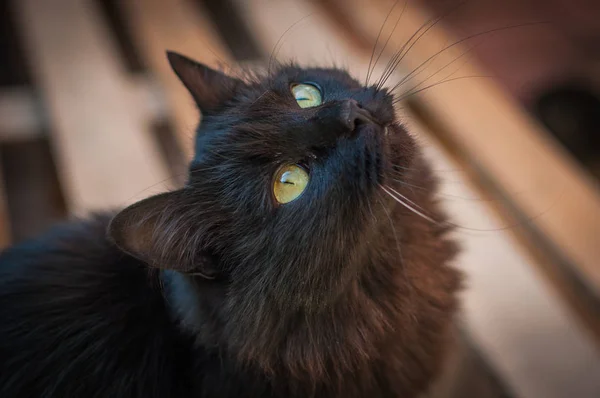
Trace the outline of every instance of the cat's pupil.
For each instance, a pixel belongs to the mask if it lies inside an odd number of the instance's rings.
[[[291,84],[291,91],[296,101],[301,108],[308,108],[318,106],[322,104],[322,94],[319,88],[315,84],[305,83],[298,84]]]
[[[295,185],[295,181],[294,183],[293,178],[290,171],[283,173],[281,181],[286,184],[288,184]]]
[[[288,203],[298,198],[305,190],[309,180],[309,176],[306,170],[301,166],[294,164],[282,166],[277,172],[276,171],[272,189],[274,196],[278,203],[283,204]]]

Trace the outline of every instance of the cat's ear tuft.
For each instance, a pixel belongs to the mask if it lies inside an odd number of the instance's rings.
[[[168,51],[167,56],[169,62],[172,68],[194,99],[196,103],[202,112],[209,112],[217,109],[234,96],[236,88],[242,83],[242,81],[210,68],[191,59],[174,52]]]
[[[190,218],[186,212],[189,206],[183,206],[185,193],[181,190],[156,195],[136,203],[126,208],[114,216],[108,227],[108,236],[121,250],[153,267],[200,275],[211,278],[216,274],[212,262],[211,256],[201,247],[195,247],[194,243],[201,241],[201,239],[194,239],[190,241],[184,241],[183,236],[190,239]]]

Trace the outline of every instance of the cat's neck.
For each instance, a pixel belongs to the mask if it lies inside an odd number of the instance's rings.
[[[455,252],[453,242],[445,240],[439,241],[436,251],[424,256],[412,248],[430,241],[432,234],[441,235],[439,230],[424,227],[415,229],[420,232],[403,236],[402,262],[398,261],[397,253],[384,249],[397,243],[393,235],[373,246],[368,260],[361,268],[363,272],[349,283],[340,296],[321,311],[309,312],[300,309],[292,312],[284,311],[266,297],[247,298],[253,303],[242,308],[227,306],[227,282],[206,281],[171,271],[164,271],[162,276],[167,303],[176,321],[185,332],[194,336],[197,346],[205,348],[219,346],[219,352],[229,352],[231,358],[247,364],[252,364],[270,380],[283,380],[287,383],[297,382],[303,385],[337,385],[349,391],[367,391],[365,386],[379,385],[383,388],[410,396],[424,387],[436,373],[441,363],[456,302],[453,294],[461,280],[452,268],[445,265]],[[420,220],[399,220],[398,226],[410,221],[416,225]],[[439,285],[444,287],[436,290],[431,287]]]
[[[188,331],[197,331],[202,322],[202,317],[197,294],[197,288],[191,278],[178,272],[169,270],[164,270],[161,274],[166,302],[174,320],[180,322],[183,328]]]
[[[205,281],[201,278],[197,278],[170,270],[162,270],[160,276],[163,286],[165,301],[173,320],[184,334],[193,336],[198,347],[213,346],[218,343],[215,334],[219,333],[219,327],[217,321],[208,317],[207,313],[211,313],[210,306],[220,305],[225,294],[223,284],[215,281]]]

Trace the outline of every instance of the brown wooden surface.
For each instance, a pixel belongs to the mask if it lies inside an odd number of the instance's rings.
[[[10,140],[20,140],[32,138],[31,133],[37,132],[42,124],[42,116],[39,111],[36,101],[32,92],[26,87],[2,87],[0,90],[0,142]]]
[[[531,259],[530,264],[540,271],[543,279],[548,280],[559,295],[577,315],[574,319],[581,325],[600,346],[600,318],[598,314],[597,302],[596,298],[588,294],[587,290],[579,285],[579,280],[572,280],[573,276],[563,270],[570,264],[560,264],[561,259],[555,258],[557,254],[548,247],[537,245],[538,239],[527,225],[527,221],[519,217],[519,213],[503,197],[503,193],[498,191],[493,181],[479,168],[468,160],[468,156],[456,149],[454,144],[445,140],[453,135],[446,130],[434,115],[421,113],[419,108],[411,107],[413,118],[423,131],[429,131],[451,159],[453,163],[463,171],[469,182],[485,201],[488,206],[502,221],[503,225],[508,226],[508,231],[525,251],[526,255]]]
[[[43,111],[43,105],[33,89],[26,86],[20,87],[0,87],[0,142],[30,140],[38,138],[48,126],[45,113]],[[160,120],[167,116],[167,111],[158,85],[155,81],[144,76],[134,76],[129,84],[133,103],[140,104],[144,119],[151,120],[156,119]]]
[[[503,214],[506,210],[502,202],[481,194],[471,186],[477,178],[458,178],[454,172],[446,174],[463,164],[464,159],[452,161],[437,140],[438,133],[431,130],[438,127],[412,113],[406,121],[411,130],[419,134],[423,146],[440,178],[441,186],[440,199],[458,226],[456,234],[462,248],[457,264],[466,274],[466,286],[462,300],[463,310],[460,317],[473,342],[518,398],[562,398],[568,396],[594,397],[600,390],[600,381],[595,375],[600,372],[600,351],[593,334],[580,323],[573,309],[547,280],[547,272],[541,273],[538,264],[547,254],[529,250],[521,241],[520,228],[513,228],[515,220]]]
[[[165,52],[170,50],[179,52],[213,67],[229,59],[228,53],[204,12],[197,7],[192,7],[192,2],[184,0],[174,0],[167,2],[160,0],[127,0],[120,3],[130,25],[134,38],[144,60],[155,74],[161,83],[181,146],[189,159],[193,151],[192,140],[200,116],[189,94],[168,65]]]
[[[51,120],[53,145],[56,152],[60,178],[64,188],[69,209],[75,213],[124,205],[149,194],[165,188],[161,183],[168,175],[157,148],[148,132],[140,105],[132,100],[130,85],[118,60],[114,46],[93,2],[88,0],[63,0],[49,1],[23,0],[14,3],[20,29],[33,69],[35,81],[39,86]]]
[[[140,196],[165,188],[161,183],[168,174],[147,131],[152,115],[173,117],[180,142],[189,157],[191,137],[199,117],[190,98],[169,68],[163,51],[169,48],[214,66],[220,60],[231,60],[204,13],[191,6],[192,1],[127,0],[120,3],[141,54],[160,85],[158,91],[151,78],[140,85],[125,74],[92,0],[22,0],[15,2],[36,79],[48,107],[55,149],[71,210],[77,212],[124,204]],[[464,319],[478,346],[522,397],[562,397],[572,384],[571,396],[586,397],[589,391],[600,391],[592,376],[600,369],[596,349],[573,324],[568,310],[541,281],[527,253],[520,252],[509,232],[479,233],[461,231],[460,238],[466,248],[461,265],[469,275],[469,288],[465,294]],[[533,198],[519,203],[524,205],[555,208],[556,187],[546,187],[575,175],[576,181],[565,187],[574,190],[576,203],[559,204],[557,213],[549,213],[555,223],[561,216],[569,229],[580,219],[569,219],[569,212],[583,196],[581,212],[593,210],[588,199],[597,193],[586,196],[580,173],[554,144],[536,136],[541,131],[490,83],[470,83],[464,92],[461,85],[438,94],[443,85],[435,89],[423,102],[432,113],[443,118],[445,130],[460,131],[454,138],[465,144],[463,150],[484,158],[487,169],[508,179],[518,179],[522,185],[504,187],[514,194],[517,187],[534,192]],[[311,3],[286,0],[235,0],[261,43],[264,54],[270,54],[279,41],[277,57],[321,65],[338,64],[364,79],[369,54],[365,44],[372,40],[392,3],[385,1],[350,0],[342,2],[340,17],[353,17],[347,27],[359,29],[364,36],[360,43],[340,25],[344,18],[330,19],[318,1]],[[443,178],[443,199],[472,196],[478,199],[452,203],[450,211],[457,222],[471,227],[494,230],[503,227],[466,183],[459,172],[451,182]],[[468,382],[485,380],[483,361],[457,359],[450,366],[459,385],[447,382],[444,393],[452,389],[455,397],[495,397],[499,391],[486,390],[494,383],[467,387]],[[433,31],[434,40],[424,36],[407,57],[407,67],[414,67],[452,39]],[[425,17],[414,8],[405,15],[389,45],[397,48]],[[524,163],[545,166],[557,156],[567,163],[567,172],[558,173],[558,180],[547,180],[547,172],[519,169]],[[427,149],[436,170],[456,168],[432,141]],[[431,128],[410,113],[415,131],[424,132]],[[501,158],[510,153],[512,143],[518,146],[505,168]],[[2,243],[2,208],[0,199],[0,247]],[[476,149],[489,143],[492,149],[479,153]],[[551,230],[555,224],[545,222],[542,226]],[[525,138],[514,138],[525,128]],[[31,102],[23,101],[21,109],[29,107]],[[465,67],[463,75],[476,73]],[[585,242],[571,250],[588,247]],[[444,65],[444,59],[429,66]],[[419,77],[428,77],[430,69]],[[597,220],[592,213],[588,221]],[[527,149],[535,151],[530,158]]]
[[[441,84],[422,93],[422,108],[438,117],[452,134],[455,143],[489,174],[533,225],[543,233],[564,254],[591,292],[600,298],[600,246],[597,241],[600,234],[600,188],[550,136],[518,107],[491,79],[467,78]],[[453,38],[439,26],[435,26],[422,36],[405,56],[401,68],[408,73],[422,65],[421,72],[415,73],[402,89],[423,88],[442,80],[460,66],[460,70],[450,78],[487,75],[465,56],[436,75],[433,74],[467,51],[470,45],[476,45],[476,40],[452,46],[459,38]],[[351,0],[345,3],[345,10],[354,10],[350,15],[360,34],[375,38],[394,1]],[[388,44],[388,53],[400,49],[412,35],[432,17],[408,2],[402,18]],[[394,23],[402,6],[398,5],[390,20]],[[452,45],[438,56],[434,54]],[[387,39],[391,26],[383,37]]]
[[[49,142],[48,137],[39,136],[33,139],[0,143],[1,151],[0,166],[3,172],[3,181],[5,189],[7,210],[10,217],[10,225],[11,241],[16,243],[33,238],[56,223],[62,221],[66,217],[67,213]]]
[[[492,372],[488,365],[475,348],[467,332],[457,327],[455,331],[454,343],[449,352],[444,365],[442,375],[434,384],[431,389],[423,398],[503,398],[516,397],[498,377]]]

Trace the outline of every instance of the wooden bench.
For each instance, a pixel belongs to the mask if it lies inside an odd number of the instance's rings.
[[[450,171],[440,173],[443,183],[441,195],[456,223],[489,232],[457,230],[465,250],[459,263],[469,277],[462,320],[475,345],[520,397],[563,397],[568,388],[571,396],[584,396],[598,387],[590,373],[600,370],[593,336],[584,326],[594,328],[587,308],[578,316],[558,292],[574,288],[556,275],[552,284],[546,282],[553,256],[533,244],[527,230],[509,227],[522,222],[503,204],[509,204],[578,271],[595,292],[600,276],[596,263],[600,205],[597,189],[560,148],[489,80],[465,79],[441,85],[413,97],[402,112],[406,122],[420,135],[435,169]],[[51,2],[24,0],[13,3],[41,102],[31,87],[0,93],[0,140],[29,139],[32,131],[49,130],[69,211],[75,214],[124,205],[173,186],[173,170],[169,170],[149,129],[156,118],[171,120],[187,160],[192,152],[191,141],[199,116],[189,96],[166,64],[165,49],[175,50],[213,66],[235,62],[201,7],[188,0],[125,0],[117,3],[147,71],[141,76],[127,73],[108,28],[93,0],[58,0]],[[272,52],[278,59],[298,59],[302,63],[344,66],[360,78],[366,77],[372,43],[392,3],[387,1],[343,0],[308,2],[285,0],[234,0],[234,4],[248,22],[266,60]],[[396,82],[421,63],[433,68],[451,61],[466,48],[459,45],[430,61],[431,54],[456,40],[438,27],[432,28],[404,58],[404,69],[390,79]],[[409,2],[395,34],[390,37],[389,49],[398,49],[430,16]],[[0,175],[0,246],[8,244],[8,230]],[[464,76],[482,73],[471,61],[460,69]],[[386,50],[372,76],[379,76],[391,53]],[[431,73],[411,75],[411,87],[422,83]],[[504,212],[498,213],[490,205],[499,203]],[[480,200],[486,180],[486,200]]]
[[[60,174],[70,210],[76,214],[127,204],[147,189],[167,179],[168,172],[160,160],[158,149],[148,133],[140,104],[133,101],[130,84],[118,62],[115,48],[91,1],[59,0],[51,2],[24,0],[16,3],[16,9],[35,79],[41,90],[53,127],[53,139]]]
[[[200,116],[189,94],[177,78],[166,61],[166,49],[179,52],[213,67],[218,67],[220,63],[226,63],[229,58],[228,52],[218,36],[211,28],[211,23],[204,13],[193,7],[191,1],[175,0],[167,2],[160,0],[131,0],[121,2],[123,13],[131,24],[134,40],[144,60],[162,84],[169,112],[172,116],[177,136],[187,157],[191,158],[192,148],[192,138],[199,121]]]
[[[41,91],[42,103],[38,103],[36,92],[27,88],[0,91],[0,141],[34,138],[42,130],[49,129],[69,210],[75,214],[125,205],[135,200],[171,186],[172,177],[150,132],[153,120],[165,117],[173,120],[179,143],[188,159],[191,154],[191,139],[200,116],[187,93],[169,68],[165,54],[166,48],[180,51],[214,66],[225,51],[207,18],[189,2],[177,0],[172,2],[145,0],[129,0],[118,3],[134,39],[134,46],[140,49],[144,62],[149,66],[150,75],[134,76],[127,72],[105,20],[94,1],[59,0],[51,3],[28,0],[15,3],[14,10],[33,72],[36,87]],[[46,109],[47,115],[40,113],[38,109]]]
[[[170,70],[164,53],[168,49],[180,51],[214,66],[226,51],[200,8],[181,0],[170,2],[147,0],[129,0],[118,3],[134,42],[148,67],[147,73],[133,74],[127,71],[108,23],[97,3],[91,0],[59,0],[52,2],[26,1],[14,2],[12,9],[18,30],[15,36],[21,39],[32,71],[34,87],[0,88],[0,144],[5,142],[42,139],[42,134],[49,132],[60,181],[69,212],[80,216],[91,211],[120,207],[170,187],[182,178],[168,169],[151,129],[156,120],[171,119],[174,123],[178,142],[186,157],[181,163],[187,162],[191,153],[191,138],[200,117],[187,93]],[[0,247],[9,244],[8,214],[4,196],[0,188]]]

